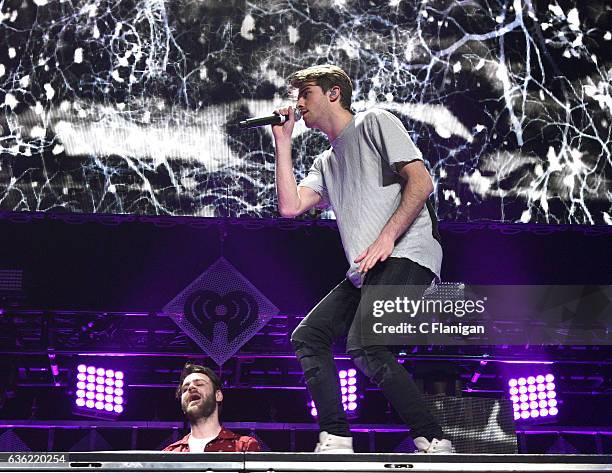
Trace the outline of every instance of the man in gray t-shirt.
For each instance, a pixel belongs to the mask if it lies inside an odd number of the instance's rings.
[[[364,331],[360,304],[381,287],[406,287],[411,297],[420,298],[424,287],[439,275],[442,256],[435,215],[427,200],[434,187],[420,153],[397,118],[386,111],[374,109],[355,115],[350,110],[352,83],[346,74],[338,66],[313,66],[290,76],[291,85],[298,89],[297,106],[307,127],[321,130],[328,138],[332,147],[316,158],[310,172],[298,186],[295,180],[291,158],[291,138],[295,121],[294,108],[279,109],[277,113],[288,117],[284,124],[272,126],[275,143],[276,177],[279,211],[283,217],[294,217],[316,206],[332,208],[336,217],[346,255],[350,265],[347,278],[339,284],[309,313],[292,334],[291,340],[303,370],[308,388],[317,409],[320,432],[316,453],[352,453],[352,439],[343,406],[350,404],[353,393],[341,391],[331,349],[334,339],[347,335],[347,351],[357,367],[379,387],[407,425],[419,451],[427,453],[451,453],[452,445],[427,409],[413,380],[388,348]]]
[[[407,180],[397,171],[407,164],[417,161],[423,161],[422,154],[414,144],[399,120],[389,112],[379,109],[373,109],[355,115],[342,131],[331,143],[332,147],[316,158],[308,175],[299,183],[299,187],[308,187],[321,196],[321,206],[331,206],[337,219],[344,249],[350,266],[347,276],[356,287],[361,287],[364,273],[359,272],[359,265],[355,261],[361,252],[377,239],[381,230],[398,209]],[[439,277],[442,257],[442,250],[437,232],[437,221],[431,205],[428,199],[407,230],[396,239],[391,257],[408,258],[426,268]]]

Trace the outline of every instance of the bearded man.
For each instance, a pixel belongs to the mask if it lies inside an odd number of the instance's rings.
[[[239,435],[223,427],[219,420],[219,407],[223,400],[223,396],[220,379],[212,369],[199,365],[187,363],[182,370],[180,381],[175,395],[180,401],[182,410],[190,424],[191,430],[186,436],[163,449],[164,452],[248,452],[260,452],[260,445],[254,437]]]

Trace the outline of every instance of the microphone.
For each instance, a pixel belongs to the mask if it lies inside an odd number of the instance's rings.
[[[275,114],[268,116],[256,117],[247,119],[239,122],[240,128],[255,128],[270,125],[283,124],[288,120],[288,116]],[[301,113],[299,109],[295,108],[294,111],[295,121],[299,121],[302,117]]]

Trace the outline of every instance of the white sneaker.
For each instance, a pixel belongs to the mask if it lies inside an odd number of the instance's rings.
[[[451,442],[446,439],[438,440],[440,439],[435,438],[430,442],[424,437],[418,437],[413,440],[418,450],[414,453],[441,454],[449,454],[454,453],[454,449]]]
[[[315,449],[315,453],[336,454],[341,454],[354,453],[353,446],[353,441],[352,437],[345,437],[333,435],[323,430],[319,435],[319,441]]]

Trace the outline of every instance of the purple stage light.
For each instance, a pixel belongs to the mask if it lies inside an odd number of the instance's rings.
[[[509,397],[513,404],[514,420],[521,420],[549,418],[558,414],[556,395],[556,386],[554,382],[555,378],[552,373],[523,376],[516,378],[512,378],[508,380],[508,391]]]
[[[312,417],[316,417],[318,413],[314,403],[314,401],[310,401],[309,405],[310,411]]]
[[[350,416],[356,416],[356,411],[358,407],[357,382],[357,372],[353,367],[347,370],[343,369],[338,371],[339,380],[341,392],[341,398],[344,411]],[[314,401],[310,401],[307,406],[312,416],[316,417],[318,413]],[[118,396],[119,395],[116,391],[114,395]]]
[[[74,412],[81,415],[97,417],[105,416],[110,419],[116,418],[118,414],[123,412],[125,401],[123,397],[124,376],[123,372],[98,366],[82,364],[77,366],[76,383],[76,395]]]

